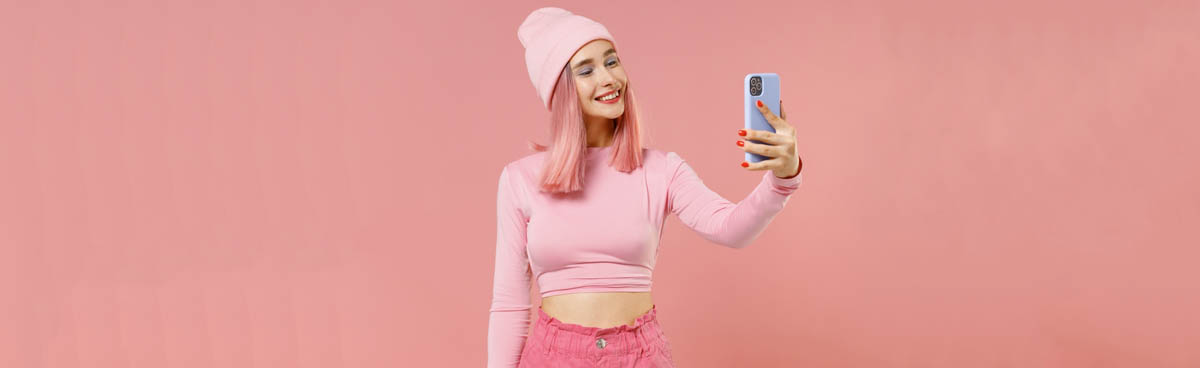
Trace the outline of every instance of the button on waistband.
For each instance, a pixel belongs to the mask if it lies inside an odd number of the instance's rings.
[[[606,340],[603,338],[599,338],[596,342],[598,348],[603,349],[607,344]]]

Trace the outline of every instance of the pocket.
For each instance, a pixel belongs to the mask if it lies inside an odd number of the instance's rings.
[[[532,355],[533,352],[538,351],[536,348],[536,340],[531,337],[527,337],[521,352],[520,356],[523,358],[527,356]]]
[[[525,367],[529,367],[536,361],[537,357],[535,357],[530,353],[533,351],[532,346],[533,344],[531,340],[527,340],[521,352],[518,362],[517,367],[520,368]]]
[[[660,328],[659,335],[660,342],[658,347],[663,356],[664,356],[673,362],[673,351],[672,346],[668,338],[664,332],[663,333]]]
[[[664,339],[662,349],[663,355],[665,355],[669,360],[673,361],[673,355],[672,348],[670,342]]]

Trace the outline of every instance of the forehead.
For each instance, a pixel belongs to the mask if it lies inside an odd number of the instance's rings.
[[[603,56],[602,54],[609,49],[614,48],[611,42],[602,39],[598,39],[590,42],[581,47],[570,60],[572,64],[577,61],[589,58],[595,58]]]

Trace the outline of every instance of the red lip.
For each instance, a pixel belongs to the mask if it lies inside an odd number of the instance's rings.
[[[596,97],[596,101],[602,103],[608,104],[612,104],[615,103],[623,98],[623,95],[607,101],[599,100],[599,98],[607,96],[613,94],[617,92],[615,89],[614,91],[612,91]]]

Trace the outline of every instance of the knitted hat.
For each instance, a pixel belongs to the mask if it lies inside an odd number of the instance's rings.
[[[557,7],[545,7],[532,11],[518,28],[518,37],[525,49],[526,64],[530,78],[545,106],[549,109],[551,96],[559,76],[566,64],[579,48],[595,39],[605,39],[612,43],[616,49],[616,43],[611,35],[603,25],[590,19]]]

